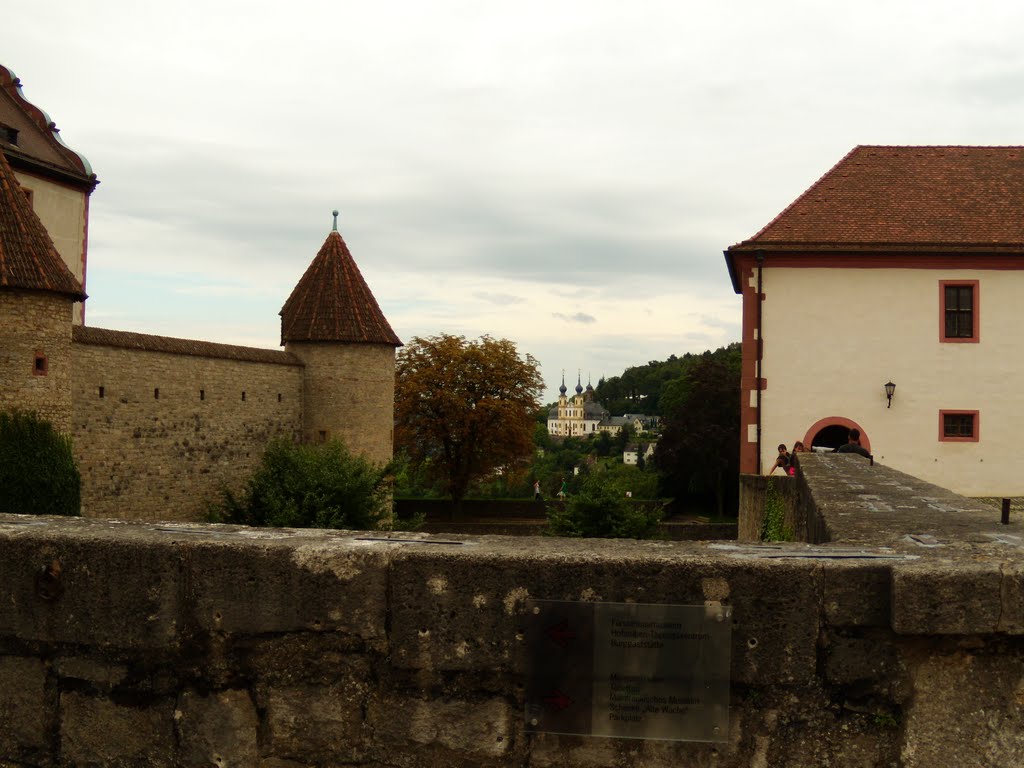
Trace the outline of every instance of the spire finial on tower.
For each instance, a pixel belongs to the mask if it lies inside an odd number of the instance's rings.
[[[338,230],[338,224],[337,220],[338,220],[339,211],[336,209],[332,211],[333,219],[333,224],[332,231],[337,232]]]

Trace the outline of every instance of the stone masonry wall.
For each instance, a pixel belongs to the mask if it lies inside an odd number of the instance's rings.
[[[256,465],[268,440],[277,435],[297,438],[302,412],[302,367],[298,364],[278,364],[139,350],[75,342],[73,346],[73,434],[75,454],[82,477],[82,512],[85,516],[150,520],[201,520],[223,486],[237,487]]]
[[[4,290],[0,292],[0,410],[15,408],[36,412],[54,425],[58,431],[67,432],[70,427],[71,401],[71,325],[72,301],[65,297],[43,292]],[[46,375],[37,375],[34,370],[36,355],[46,356]]]
[[[325,438],[340,438],[350,450],[380,464],[387,463],[392,457],[394,413],[395,351],[392,346],[371,344],[310,343],[289,343],[285,349],[305,363],[303,439],[314,443]]]
[[[0,761],[30,766],[248,766],[290,768],[345,765],[387,767],[730,768],[818,767],[993,768],[1024,764],[1024,525],[999,526],[996,514],[850,455],[802,463],[802,497],[815,504],[833,541],[823,545],[589,540],[309,531],[0,516]],[[556,600],[728,605],[732,608],[730,729],[725,743],[682,743],[526,733],[525,716],[527,598]]]

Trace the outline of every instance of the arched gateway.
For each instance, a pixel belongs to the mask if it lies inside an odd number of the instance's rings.
[[[807,431],[803,439],[804,445],[810,449],[821,448],[833,449],[847,443],[850,430],[855,428],[860,431],[860,443],[866,450],[871,451],[870,439],[864,429],[857,423],[850,419],[839,416],[830,416],[822,419],[814,423]]]

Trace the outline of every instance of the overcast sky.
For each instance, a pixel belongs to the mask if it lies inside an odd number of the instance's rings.
[[[563,368],[569,379],[617,375],[626,367],[739,340],[740,304],[729,283],[721,251],[755,233],[857,144],[1024,144],[1024,5],[1008,2],[763,2],[448,0],[388,2],[147,2],[106,0],[58,4],[1,1],[0,62],[20,76],[25,96],[50,114],[66,143],[89,158],[101,182],[91,199],[87,321],[91,325],[265,347],[279,344],[279,308],[331,229],[331,209],[341,210],[339,228],[388,319],[402,340],[444,332],[510,338],[540,361],[552,400]]]

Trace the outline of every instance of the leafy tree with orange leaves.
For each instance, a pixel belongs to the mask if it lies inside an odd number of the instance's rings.
[[[491,476],[499,468],[509,468],[534,452],[535,413],[543,386],[537,362],[530,354],[521,357],[513,341],[485,336],[471,342],[460,336],[443,334],[424,338],[416,337],[398,353],[396,368],[396,448],[405,451],[415,465],[442,481],[458,509],[471,482]]]

